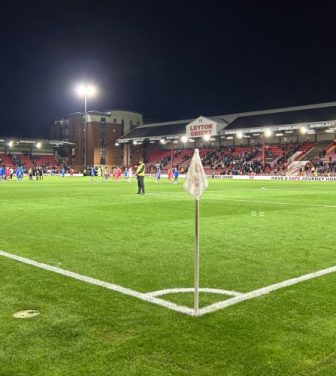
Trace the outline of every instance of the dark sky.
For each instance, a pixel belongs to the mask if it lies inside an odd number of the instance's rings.
[[[199,115],[215,115],[239,111],[331,101],[336,100],[336,29],[333,2],[290,0],[201,1],[177,0],[102,1],[42,0],[9,1],[3,0],[0,11],[1,71],[1,123],[0,136],[48,137],[48,127],[55,119],[70,112],[83,111],[83,102],[75,95],[74,88],[79,81],[86,80],[96,83],[100,95],[89,103],[89,109],[124,108],[144,113],[145,118],[167,120],[195,117]]]

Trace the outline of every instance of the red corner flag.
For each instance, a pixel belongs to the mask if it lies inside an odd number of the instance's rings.
[[[183,188],[197,199],[201,199],[200,198],[204,190],[208,187],[208,183],[207,179],[199,154],[199,150],[195,149],[188,171],[186,175],[184,184]]]

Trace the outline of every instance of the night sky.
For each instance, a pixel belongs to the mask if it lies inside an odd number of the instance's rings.
[[[0,8],[1,74],[1,123],[0,136],[48,137],[48,127],[54,120],[71,112],[83,111],[83,101],[76,96],[74,89],[77,83],[83,80],[95,83],[99,88],[99,96],[89,102],[89,109],[101,110],[115,108],[129,109],[143,113],[146,119],[161,120],[172,120],[258,109],[332,101],[336,100],[336,30],[333,2],[291,0],[293,1],[190,1],[186,0],[96,1],[47,0],[39,1],[4,1]]]

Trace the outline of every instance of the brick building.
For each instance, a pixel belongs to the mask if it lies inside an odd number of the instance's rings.
[[[76,145],[69,150],[66,158],[67,164],[77,169],[82,169],[85,164],[85,159],[87,166],[93,165],[108,166],[110,167],[129,163],[124,159],[124,155],[130,155],[129,145],[118,146],[117,140],[123,135],[142,123],[143,119],[141,114],[134,112],[119,110],[112,110],[103,112],[91,111],[87,112],[86,121],[83,113],[75,113],[54,122],[50,129],[50,137],[56,139],[72,142]],[[85,146],[85,128],[86,130],[86,149]]]

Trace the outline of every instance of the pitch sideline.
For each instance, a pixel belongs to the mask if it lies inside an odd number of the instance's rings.
[[[32,266],[66,276],[70,278],[108,289],[119,293],[137,298],[143,301],[164,307],[171,310],[191,316],[200,316],[214,312],[242,302],[262,296],[274,291],[287,287],[312,279],[336,272],[336,266],[334,266],[277,283],[245,293],[240,293],[231,291],[216,289],[209,289],[203,288],[204,292],[208,292],[217,290],[217,293],[224,294],[228,293],[237,294],[232,298],[209,305],[200,309],[197,315],[195,315],[194,310],[188,307],[179,305],[156,297],[156,296],[165,294],[164,291],[183,292],[188,292],[193,289],[187,288],[162,290],[145,293],[142,293],[122,286],[100,280],[46,264],[0,250],[0,256],[10,259]]]

